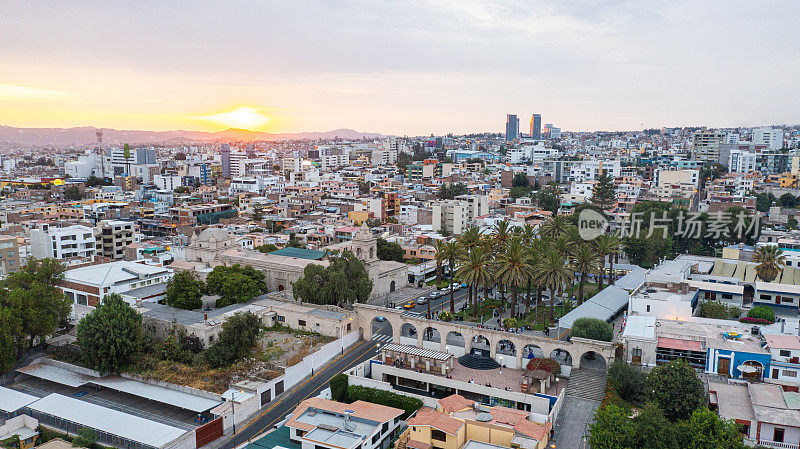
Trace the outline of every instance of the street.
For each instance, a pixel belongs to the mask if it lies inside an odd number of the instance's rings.
[[[297,385],[294,389],[280,396],[270,403],[269,407],[248,423],[237,427],[237,432],[227,441],[219,446],[220,449],[231,449],[268,431],[286,416],[303,400],[318,395],[320,391],[328,387],[330,379],[336,375],[354,366],[364,362],[376,356],[379,352],[377,343],[360,341],[357,344],[319,371],[315,372],[313,376]]]

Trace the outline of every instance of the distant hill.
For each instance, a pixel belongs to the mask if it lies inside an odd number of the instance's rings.
[[[324,132],[278,133],[255,132],[243,129],[232,129],[216,132],[208,132],[177,130],[171,131],[120,130],[103,128],[103,140],[105,144],[116,145],[124,143],[137,144],[176,144],[196,142],[202,143],[217,142],[250,141],[308,139],[364,139],[381,138],[386,136],[376,133],[363,133],[348,129],[340,129]],[[76,146],[93,144],[96,140],[96,132],[98,128],[92,127],[58,128],[19,128],[0,125],[0,146]]]

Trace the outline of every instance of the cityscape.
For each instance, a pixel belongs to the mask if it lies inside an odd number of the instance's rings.
[[[229,5],[204,0],[191,4],[168,1],[150,5],[27,2],[1,5],[0,59],[0,445],[9,449],[524,449],[800,448],[800,120],[796,26],[800,5],[780,1],[768,8],[747,3],[667,4],[656,2],[381,2],[239,2]]]

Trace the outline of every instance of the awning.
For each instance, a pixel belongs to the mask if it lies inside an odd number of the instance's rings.
[[[686,340],[663,337],[659,337],[657,346],[661,348],[665,348],[677,350],[690,351],[702,352],[702,347],[700,341],[690,340]]]

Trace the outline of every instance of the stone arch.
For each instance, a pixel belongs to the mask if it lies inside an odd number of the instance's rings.
[[[400,343],[403,344],[415,346],[418,346],[418,341],[419,337],[417,329],[413,324],[407,323],[403,323],[400,329]]]
[[[396,284],[395,280],[392,280],[390,283],[390,292],[394,292],[396,289]]]
[[[423,341],[434,342],[438,344],[441,343],[441,336],[439,332],[436,328],[428,326],[425,330],[423,334]],[[438,345],[436,349],[438,351]]]
[[[528,344],[523,347],[522,351],[522,355],[523,359],[544,358],[544,350],[540,346],[533,344]]]
[[[380,316],[377,316],[371,320],[369,332],[371,337],[367,338],[371,341],[376,341],[384,343],[389,343],[393,341],[394,330],[390,321],[384,317]]]
[[[357,258],[361,259],[362,257],[362,249],[359,247],[357,247],[356,250],[356,254],[355,254]]]
[[[371,247],[369,249],[369,260],[372,260],[374,257],[374,249],[375,248]]]
[[[455,331],[451,331],[446,335],[445,342],[445,347],[446,351],[458,357],[463,356],[466,352],[466,341],[464,337],[460,332]]]
[[[512,356],[516,356],[516,346],[511,340],[505,339],[500,339],[497,343],[495,350],[496,353],[501,354]]]
[[[569,351],[562,348],[557,347],[550,352],[549,357],[550,358],[556,361],[561,365],[566,366],[573,366],[573,359],[572,355]]]
[[[763,363],[759,361],[753,360],[745,360],[737,369],[741,372],[742,378],[752,381],[760,381],[763,379],[764,367]],[[752,367],[756,371],[750,371],[752,370],[748,367]]]
[[[470,352],[474,355],[480,355],[486,357],[491,357],[491,343],[489,339],[481,334],[478,334],[472,337],[470,348]]]
[[[607,362],[604,356],[600,353],[593,350],[588,350],[583,353],[580,358],[578,362],[578,369],[589,369],[603,371],[607,370]]]
[[[278,287],[278,291],[284,291],[285,289],[286,288],[282,285],[284,284],[279,284]]]

